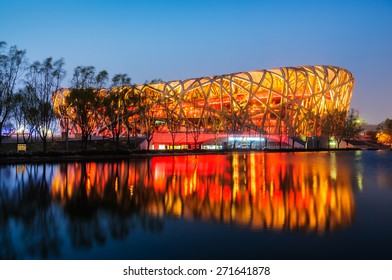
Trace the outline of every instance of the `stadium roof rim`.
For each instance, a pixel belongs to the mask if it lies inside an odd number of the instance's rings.
[[[347,73],[350,77],[350,79],[354,79],[353,75],[350,71],[345,68],[339,66],[331,65],[304,65],[300,66],[290,66],[280,67],[269,69],[255,70],[235,72],[233,73],[217,75],[187,78],[182,80],[178,79],[179,80],[171,80],[166,82],[164,81],[149,83],[149,85],[158,85],[176,83],[183,83],[195,80],[209,79],[224,78],[230,76],[234,76],[242,74],[260,73],[265,72],[279,74],[278,71],[290,70],[301,71],[314,72],[320,68],[324,70],[331,69],[343,71]],[[143,84],[138,84],[141,85]]]

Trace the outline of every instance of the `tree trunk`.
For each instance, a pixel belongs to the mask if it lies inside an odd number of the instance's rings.
[[[147,151],[149,151],[150,147],[150,145],[151,139],[147,139],[148,146],[147,147]]]
[[[42,138],[43,146],[43,153],[45,153],[46,155],[47,151],[47,138],[45,137]]]
[[[281,134],[279,137],[279,149],[282,150],[282,147],[283,137]]]
[[[66,136],[66,138],[65,147],[67,153],[69,148],[68,133],[68,129],[67,127]]]
[[[68,122],[68,118],[67,117],[66,124],[66,132],[65,147],[67,153],[69,148],[68,140],[69,126]]]
[[[89,135],[85,133],[83,133],[82,136],[82,147],[84,151],[87,151],[87,147],[88,139]]]

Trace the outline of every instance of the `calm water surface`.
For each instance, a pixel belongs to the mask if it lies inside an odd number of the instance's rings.
[[[222,155],[167,156],[111,162],[12,165],[0,167],[0,258],[5,259],[392,259],[392,151],[352,151],[345,152],[291,153],[237,153]]]

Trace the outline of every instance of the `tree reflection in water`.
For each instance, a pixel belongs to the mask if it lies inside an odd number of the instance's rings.
[[[338,161],[335,153],[234,153],[225,155],[167,156],[111,162],[88,162],[51,165],[29,165],[15,168],[13,172],[1,168],[0,188],[1,225],[1,258],[18,258],[19,242],[23,242],[29,258],[56,258],[59,253],[59,246],[69,239],[74,248],[84,249],[103,245],[110,239],[120,240],[130,237],[137,227],[145,231],[158,234],[164,231],[164,222],[168,217],[226,224],[258,230],[297,231],[323,234],[349,226],[352,222],[355,210],[351,178],[357,178],[354,162]],[[15,227],[21,228],[21,235],[16,243],[11,233]],[[60,239],[58,230],[59,223],[65,231]]]
[[[16,247],[24,247],[29,256],[40,259],[55,258],[59,256],[60,240],[55,216],[51,202],[50,190],[51,180],[53,176],[53,166],[49,165],[16,166],[14,172],[8,174],[15,184],[14,186],[7,185],[7,178],[3,178],[0,183],[0,208],[2,209],[1,220],[1,257],[6,259],[19,257]],[[14,230],[20,228],[22,230]]]

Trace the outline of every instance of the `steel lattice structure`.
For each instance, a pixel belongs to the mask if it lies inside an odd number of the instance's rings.
[[[260,70],[223,75],[189,79],[180,81],[163,82],[152,84],[133,85],[132,96],[138,96],[141,103],[127,109],[133,112],[143,106],[148,107],[149,113],[162,124],[160,131],[197,131],[214,133],[223,132],[239,133],[251,131],[258,133],[296,135],[320,135],[320,123],[323,117],[330,110],[347,111],[349,107],[354,85],[353,75],[348,71],[342,68],[334,66],[303,66],[299,67],[286,67],[269,70]],[[63,104],[67,89],[54,94],[54,107],[58,110],[59,104]],[[97,123],[94,134],[99,134],[106,129]],[[72,108],[68,108],[68,114],[72,114]],[[138,131],[144,132],[141,126]]]

